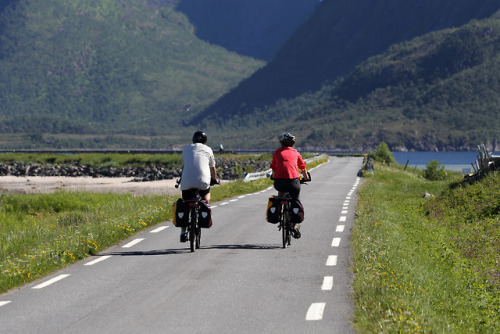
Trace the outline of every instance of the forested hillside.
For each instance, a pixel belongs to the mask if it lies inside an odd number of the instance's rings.
[[[319,0],[230,0],[181,0],[176,8],[186,14],[195,27],[196,34],[199,38],[224,47],[239,54],[267,60],[271,59],[279,49],[299,26],[312,14]]]
[[[404,41],[435,30],[461,26],[473,19],[482,19],[490,16],[500,8],[500,2],[496,0],[392,0],[384,1],[362,0],[350,0],[348,1],[323,1],[314,13],[288,41],[268,65],[264,67],[247,79],[205,111],[204,116],[218,115],[225,118],[252,114],[256,109],[261,109],[267,105],[272,105],[281,99],[290,99],[308,92],[318,91],[323,85],[331,83],[347,75],[361,62],[372,56],[385,51],[390,45]]]
[[[231,138],[232,142],[242,138],[247,142],[249,137],[264,147],[273,143],[273,131],[276,136],[277,129],[293,131],[300,139],[299,145],[313,147],[335,147],[345,149],[371,149],[384,140],[392,149],[413,150],[474,150],[479,143],[488,143],[491,150],[500,150],[500,12],[491,18],[472,22],[462,27],[436,31],[403,43],[393,45],[385,52],[369,59],[361,64],[341,82],[336,85],[328,86],[314,94],[306,94],[293,100],[283,101],[270,108],[255,112],[251,117],[238,117],[218,119],[219,124],[226,124],[228,130],[239,134]],[[245,137],[246,119],[254,130]]]
[[[17,144],[31,141],[30,145],[57,144],[57,135],[66,134],[65,141],[71,136],[121,134],[125,136],[136,135],[145,136],[158,135],[173,138],[185,119],[192,118],[193,106],[207,105],[254,71],[264,63],[228,51],[195,38],[193,27],[184,15],[173,9],[174,1],[118,0],[88,0],[76,1],[54,0],[23,0],[11,2],[0,14],[0,129],[3,134],[0,139],[10,139],[14,134],[26,134]],[[147,136],[130,140],[127,144],[141,147],[149,142]],[[75,140],[76,145],[97,145],[89,141],[83,143],[81,137]],[[100,145],[113,144],[103,138]]]

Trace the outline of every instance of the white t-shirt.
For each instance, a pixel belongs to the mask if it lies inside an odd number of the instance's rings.
[[[186,145],[183,149],[182,155],[183,165],[183,169],[181,181],[181,190],[186,190],[194,188],[202,190],[205,190],[209,188],[211,179],[210,167],[215,167],[215,160],[212,149],[207,145],[199,143],[193,143],[195,144]]]

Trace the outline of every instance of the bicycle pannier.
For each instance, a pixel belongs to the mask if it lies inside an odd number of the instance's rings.
[[[302,204],[300,200],[298,198],[296,199],[291,201],[291,207],[292,211],[290,219],[292,223],[296,224],[297,223],[301,223],[304,219],[304,209]]]
[[[182,198],[179,198],[173,205],[173,222],[176,227],[187,227],[189,223],[189,206],[184,202]]]
[[[267,208],[266,212],[266,216],[267,222],[274,224],[278,223],[280,214],[279,211],[279,204],[276,200],[274,196],[270,196],[269,199]]]
[[[206,200],[201,200],[199,203],[198,218],[198,223],[199,227],[204,228],[209,228],[213,225],[212,224],[211,208],[209,204]]]

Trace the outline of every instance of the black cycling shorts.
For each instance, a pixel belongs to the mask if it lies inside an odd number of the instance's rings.
[[[285,192],[289,193],[292,198],[298,198],[299,196],[301,187],[299,178],[295,178],[297,179],[274,179],[274,187],[277,191],[281,192]]]
[[[209,192],[210,194],[210,188],[203,190],[192,188],[187,190],[182,190],[182,199],[184,200],[188,200],[196,198],[198,193],[202,198],[205,197]]]

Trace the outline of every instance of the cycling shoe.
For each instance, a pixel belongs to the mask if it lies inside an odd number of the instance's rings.
[[[300,224],[295,224],[294,229],[291,230],[292,237],[296,239],[299,239],[301,237],[300,228]]]

